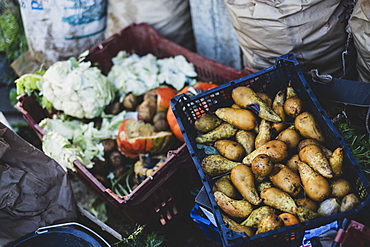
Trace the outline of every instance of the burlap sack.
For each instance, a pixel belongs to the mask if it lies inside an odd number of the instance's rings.
[[[227,8],[230,13],[232,22],[237,34],[239,42],[244,55],[244,65],[258,69],[269,67],[275,63],[275,58],[288,53],[292,53],[296,55],[303,71],[308,71],[314,68],[319,69],[320,73],[330,74],[335,77],[340,77],[342,74],[342,62],[341,55],[345,48],[347,36],[345,29],[345,18],[344,11],[346,10],[340,0],[309,0],[305,1],[287,0],[271,1],[273,0],[224,0]]]

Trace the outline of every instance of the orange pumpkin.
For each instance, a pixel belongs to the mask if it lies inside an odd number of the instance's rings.
[[[216,87],[219,86],[219,85],[208,82],[199,82],[194,85],[189,87],[189,86],[185,87],[180,91],[179,91],[177,95],[183,94],[182,93],[195,95]],[[184,138],[181,131],[171,107],[169,107],[167,113],[167,121],[173,133],[180,141],[184,142]]]
[[[170,87],[161,87],[154,89],[156,90],[157,98],[157,113],[166,112],[167,112],[168,108],[170,108],[170,101],[176,94],[176,90]]]
[[[168,131],[154,132],[154,126],[151,124],[129,118],[124,120],[121,124],[118,131],[117,140],[118,149],[125,155],[130,158],[138,158],[139,154],[143,154],[148,153],[154,154],[161,153],[166,151],[171,147],[173,133]]]

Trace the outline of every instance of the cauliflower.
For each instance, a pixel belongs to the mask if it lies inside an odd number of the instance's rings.
[[[78,63],[73,57],[69,60],[65,61],[59,61],[55,63],[47,70],[43,76],[42,86],[41,90],[43,97],[52,103],[55,109],[63,111],[66,114],[74,117],[91,119],[100,116],[106,106],[113,101],[115,95],[113,86],[101,72],[97,67],[91,67],[91,62],[82,62]]]
[[[113,65],[107,77],[108,81],[113,85],[120,96],[121,101],[127,93],[132,93],[135,95],[142,95],[146,92],[165,84],[173,86],[177,90],[182,89],[186,84],[191,85],[196,83],[195,77],[197,76],[193,64],[187,62],[185,57],[181,55],[168,58],[158,59],[151,53],[141,57],[136,54],[128,55],[127,51],[121,51],[112,59]]]

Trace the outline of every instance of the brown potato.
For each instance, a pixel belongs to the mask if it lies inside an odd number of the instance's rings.
[[[244,158],[246,153],[245,150],[241,144],[235,141],[227,139],[221,139],[223,140],[219,140],[214,143],[214,146],[222,156],[233,161],[240,161]]]
[[[297,163],[300,159],[299,160],[299,156],[298,154],[295,154],[291,155],[289,159],[286,162],[286,166],[290,168],[293,171],[298,174],[298,168]]]
[[[128,111],[132,111],[136,110],[137,106],[141,103],[142,99],[142,97],[134,95],[133,93],[128,93],[124,98],[122,104],[123,104],[123,108]]]
[[[254,90],[249,87],[244,86],[240,86],[233,89],[231,94],[232,98],[236,104],[243,108],[251,108],[256,111],[259,117],[266,120],[273,122],[280,122],[282,121],[280,117],[277,113],[273,111],[271,107],[264,102],[254,91]]]
[[[301,191],[302,187],[301,186],[301,180],[299,175],[294,172],[288,167],[282,164],[275,164],[269,176],[270,180],[275,186],[288,193],[293,197],[297,196]]]
[[[222,192],[220,191],[215,191],[213,194],[215,198],[215,200],[218,206],[228,215],[232,217],[241,218],[247,218],[253,210],[253,208],[251,204],[247,201],[243,199],[241,200],[237,200],[229,197]]]
[[[212,154],[205,157],[203,159],[201,163],[202,170],[209,176],[216,176],[224,174],[231,171],[233,168],[241,164],[240,162],[235,162],[228,159],[220,155],[216,154]]]
[[[301,161],[298,161],[297,165],[304,191],[308,197],[315,201],[320,202],[324,200],[329,197],[330,193],[331,195],[330,185],[327,179],[315,171],[307,164]]]
[[[232,183],[229,175],[225,175],[215,181],[215,183],[213,186],[213,192],[217,191],[221,191],[222,192],[229,197],[235,199],[237,198],[239,194],[235,187]]]
[[[157,108],[157,104],[156,100],[152,99],[148,99],[146,100],[145,100],[138,106],[137,111],[138,115],[137,116],[138,120],[141,120],[148,123],[153,123],[153,119],[155,114],[156,114]]]
[[[260,147],[256,149],[245,157],[244,158],[242,162],[246,165],[250,166],[253,159],[260,154],[265,154],[269,156],[270,156],[272,162],[275,163],[280,162],[284,160],[288,157],[288,147],[286,143],[282,141],[278,140],[271,140]]]
[[[194,122],[194,126],[197,131],[201,133],[206,133],[214,129],[223,123],[223,121],[214,114],[209,113],[201,116]]]
[[[352,191],[351,185],[347,179],[343,178],[334,178],[334,179],[330,181],[331,192],[331,196],[334,197],[341,198],[348,194]]]
[[[294,124],[295,128],[303,137],[315,139],[321,143],[324,143],[325,139],[321,129],[314,116],[310,113],[306,111],[307,112],[303,112],[296,117],[294,121]]]
[[[296,203],[298,207],[305,207],[314,212],[316,212],[318,208],[318,206],[317,202],[314,201],[309,198],[305,197],[307,198],[298,198],[296,199]]]
[[[204,134],[200,135],[196,137],[196,142],[201,144],[208,143],[213,143],[221,139],[226,139],[230,138],[234,136],[238,130],[236,127],[229,123],[225,122],[220,125],[214,129]]]
[[[246,154],[250,154],[255,148],[255,134],[253,131],[239,130],[238,130],[235,135],[235,137],[236,141],[240,143],[244,148],[246,152]]]
[[[275,165],[271,162],[271,158],[267,155],[265,154],[261,154],[257,156],[252,160],[251,167],[252,171],[256,178],[257,182],[261,182],[263,180],[269,175],[272,170],[274,166]]]
[[[297,210],[297,206],[293,198],[287,193],[278,188],[272,187],[271,188],[267,188],[262,191],[260,195],[262,199],[264,204],[285,212],[292,213],[290,214],[295,214]]]
[[[243,165],[238,165],[231,170],[230,174],[230,178],[232,182],[242,196],[253,205],[259,205],[262,201],[259,195],[256,190],[255,185],[254,176],[250,167]]]
[[[277,215],[276,214],[272,214],[265,217],[261,220],[257,228],[256,235],[260,233],[261,233],[277,229],[283,227],[284,227],[284,223],[282,219]]]
[[[299,156],[300,160],[306,163],[310,166],[316,171],[323,176],[327,178],[331,178],[335,175],[334,174],[330,166],[329,162],[325,156],[324,152],[322,150],[319,146],[311,144],[307,145],[299,151]]]
[[[215,113],[217,117],[218,117],[224,121],[229,123],[240,129],[247,130],[251,130],[255,128],[258,122],[258,118],[252,111],[245,109],[226,108],[228,107],[224,108],[218,108]]]
[[[246,220],[239,224],[250,227],[257,228],[261,220],[267,216],[270,215],[274,214],[274,210],[272,207],[264,205],[265,206],[261,206],[253,210]]]
[[[296,150],[299,142],[300,142],[301,138],[301,136],[296,130],[288,128],[281,131],[277,137],[277,139],[285,142],[290,150]]]

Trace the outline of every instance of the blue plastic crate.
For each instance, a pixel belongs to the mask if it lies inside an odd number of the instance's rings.
[[[218,231],[217,227],[212,224],[211,220],[206,217],[203,213],[199,205],[195,204],[190,213],[190,216],[193,220],[195,222],[199,225],[198,226],[209,239],[214,241],[217,242],[222,243],[220,234]]]
[[[299,246],[301,245],[305,230],[314,228],[328,223],[338,219],[357,215],[369,207],[369,184],[362,171],[340,134],[331,122],[313,92],[300,69],[299,64],[293,54],[287,54],[278,58],[275,65],[245,77],[231,81],[218,87],[195,96],[188,96],[184,94],[174,97],[171,101],[171,106],[184,136],[187,147],[199,174],[205,189],[208,193],[214,216],[216,220],[221,237],[224,246],[262,246],[266,247],[271,246]],[[279,90],[285,89],[290,81],[295,90],[304,103],[307,111],[314,115],[324,134],[326,140],[324,144],[327,148],[333,150],[337,147],[341,146],[344,150],[344,170],[345,178],[352,183],[353,187],[358,194],[362,202],[357,208],[349,211],[325,217],[321,217],[313,220],[286,227],[249,237],[241,233],[237,233],[229,229],[222,219],[221,212],[215,201],[212,191],[213,179],[205,174],[200,165],[203,158],[207,155],[203,149],[198,149],[197,144],[195,140],[198,134],[193,125],[196,119],[207,113],[213,113],[217,108],[230,106],[233,102],[231,95],[231,91],[238,86],[249,86],[257,92],[264,92],[273,98]]]

